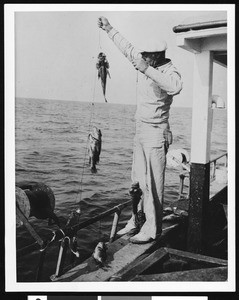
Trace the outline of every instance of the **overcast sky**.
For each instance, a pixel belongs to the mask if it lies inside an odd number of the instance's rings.
[[[184,86],[182,91],[174,100],[174,106],[192,106],[193,54],[176,46],[176,34],[172,31],[173,27],[180,24],[187,18],[198,18],[199,16],[211,14],[211,11],[158,11],[101,11],[71,11],[15,12],[16,85],[16,97],[38,98],[49,99],[104,102],[100,82],[97,78],[95,64],[98,53],[102,51],[106,53],[110,66],[111,79],[107,80],[107,98],[110,103],[123,103],[136,104],[136,72],[133,67],[114,45],[105,32],[99,29],[97,25],[97,20],[99,16],[107,17],[112,26],[116,28],[121,34],[137,47],[143,39],[154,38],[161,38],[166,40],[168,45],[167,55],[182,75]],[[214,75],[213,94],[220,95],[226,102],[226,68],[214,64]]]

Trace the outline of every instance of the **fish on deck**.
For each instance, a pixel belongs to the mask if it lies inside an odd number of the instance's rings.
[[[94,126],[92,131],[91,132],[88,137],[89,141],[88,151],[89,155],[89,163],[91,166],[91,171],[92,173],[96,173],[97,172],[96,165],[99,161],[101,151],[102,139],[101,140],[102,135],[101,130]]]
[[[107,256],[106,251],[107,251],[107,247],[105,243],[103,242],[99,242],[94,250],[94,251],[92,255],[97,264],[102,265],[105,261]]]
[[[98,62],[96,63],[96,67],[98,70],[98,79],[101,79],[101,83],[104,97],[105,98],[105,102],[107,102],[107,100],[105,96],[106,91],[106,87],[107,75],[111,78],[108,70],[109,68],[109,64],[107,58],[106,60],[106,55],[102,52],[100,52],[98,56]]]

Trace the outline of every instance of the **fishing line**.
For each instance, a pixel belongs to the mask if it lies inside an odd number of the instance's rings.
[[[138,70],[136,70],[136,105],[137,107],[138,99]]]
[[[98,36],[99,42],[99,50],[102,49],[101,44],[101,30],[99,28],[99,38]]]
[[[86,158],[88,150],[89,139],[87,134],[87,138],[85,150],[83,164],[82,172],[81,176],[80,185],[80,189],[76,197],[75,203],[77,203],[78,201],[78,197],[80,197],[79,202],[83,199],[82,198],[82,190],[84,174],[86,163]],[[88,128],[88,134],[89,133],[90,133],[92,126],[92,121],[94,118],[94,108],[95,96],[96,84],[97,70],[95,67],[94,77],[93,92],[91,106],[90,112],[90,116]],[[100,30],[99,28],[98,45],[98,52],[101,47],[100,42]]]

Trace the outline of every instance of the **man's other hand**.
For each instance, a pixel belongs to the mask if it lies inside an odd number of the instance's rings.
[[[149,66],[147,62],[142,58],[139,58],[134,60],[133,59],[132,63],[136,70],[138,70],[143,73],[145,73],[145,72]]]

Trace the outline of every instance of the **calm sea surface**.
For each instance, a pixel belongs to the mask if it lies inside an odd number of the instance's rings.
[[[56,199],[56,206],[55,211],[62,221],[66,221],[71,211],[80,202],[82,213],[81,217],[82,221],[100,213],[118,204],[128,200],[128,190],[131,183],[130,176],[132,157],[133,139],[135,126],[134,121],[135,106],[131,105],[96,103],[65,101],[30,99],[16,99],[16,182],[27,181],[43,182],[52,188]],[[170,117],[170,123],[174,137],[174,141],[170,149],[185,148],[190,154],[191,130],[191,108],[176,108],[172,107]],[[113,215],[107,219],[78,232],[78,245],[82,258],[91,253],[99,240],[105,240],[109,237]],[[214,110],[211,151],[211,159],[227,150],[227,110]],[[100,157],[100,163],[97,167],[98,172],[93,175],[90,171],[86,149],[90,125],[94,125],[101,129],[102,135],[102,151]],[[39,250],[17,259],[17,280],[21,282],[34,281],[34,278],[39,256]],[[179,184],[179,170],[167,167],[166,172],[165,195],[165,205],[177,200]],[[54,274],[55,270],[58,252],[58,243],[53,243],[46,253],[46,263],[44,267],[43,281],[49,281],[49,276]],[[30,244],[33,240],[28,232],[22,227],[17,228],[17,248],[19,249]],[[49,237],[49,232],[47,220],[36,220],[33,216],[30,221],[41,237]],[[120,227],[131,214],[130,208],[124,210],[121,216]]]

